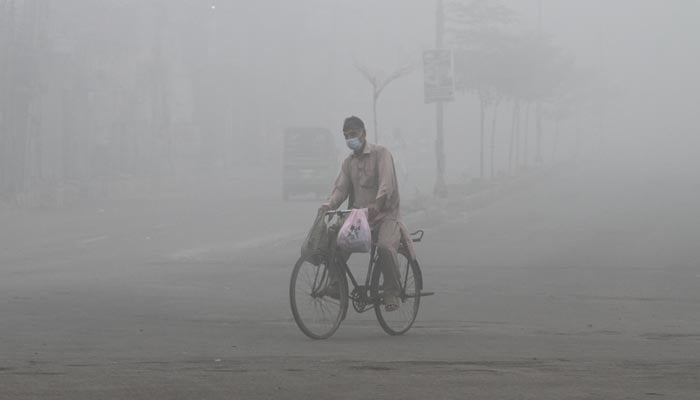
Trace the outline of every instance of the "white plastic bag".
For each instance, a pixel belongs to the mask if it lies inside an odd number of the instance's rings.
[[[357,253],[366,253],[370,251],[371,247],[371,232],[368,220],[368,210],[366,209],[354,209],[345,220],[337,236],[337,244],[339,248],[348,252]]]

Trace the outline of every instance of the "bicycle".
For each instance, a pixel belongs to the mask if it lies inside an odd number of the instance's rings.
[[[404,230],[398,251],[400,286],[399,298],[401,303],[398,310],[388,312],[383,309],[383,272],[376,266],[378,257],[376,245],[373,243],[370,253],[370,259],[364,285],[359,285],[345,260],[337,256],[338,250],[333,239],[329,245],[329,249],[317,265],[310,262],[303,256],[296,262],[291,278],[289,294],[292,312],[296,323],[304,334],[313,339],[327,339],[335,333],[346,316],[350,301],[356,312],[361,313],[374,309],[378,321],[383,330],[390,335],[401,335],[408,331],[415,321],[420,304],[420,298],[434,294],[430,292],[422,292],[422,275],[419,264],[412,251],[412,243],[422,241],[424,231],[420,230],[409,234]],[[327,211],[328,223],[335,215],[338,221],[352,210]],[[354,289],[348,294],[348,277]]]

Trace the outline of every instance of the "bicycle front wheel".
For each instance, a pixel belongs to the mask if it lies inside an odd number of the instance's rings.
[[[289,292],[291,309],[296,323],[302,332],[307,336],[313,339],[325,339],[333,335],[346,315],[348,304],[348,290],[345,272],[334,266],[329,266],[326,260],[317,266],[309,262],[302,257],[297,262],[292,273]]]
[[[399,335],[403,334],[409,330],[415,321],[420,305],[420,293],[422,289],[422,276],[418,262],[403,252],[398,252],[398,263],[400,286],[400,304],[397,310],[387,312],[384,308],[383,304],[384,276],[382,269],[376,266],[373,271],[371,285],[371,296],[375,301],[375,313],[380,325],[385,332],[390,335]]]

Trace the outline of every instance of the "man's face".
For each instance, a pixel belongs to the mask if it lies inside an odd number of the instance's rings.
[[[365,131],[362,129],[348,129],[343,132],[344,136],[346,140],[354,138],[358,138],[362,140],[364,140]]]

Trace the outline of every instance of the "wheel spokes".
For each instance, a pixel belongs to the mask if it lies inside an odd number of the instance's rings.
[[[402,333],[412,325],[416,315],[419,302],[418,289],[416,283],[416,279],[411,262],[405,255],[399,253],[400,261],[398,268],[399,290],[400,305],[398,309],[391,311],[386,311],[382,305],[377,305],[377,315],[386,331],[392,334]],[[379,293],[383,293],[385,278],[382,272],[379,282]]]
[[[327,290],[330,283],[330,272],[325,264],[317,266],[304,261],[298,268],[296,281],[292,282],[294,286],[293,299],[296,319],[298,324],[303,325],[302,331],[306,330],[312,337],[325,337],[333,331],[340,322],[343,306],[342,301],[331,297]]]

